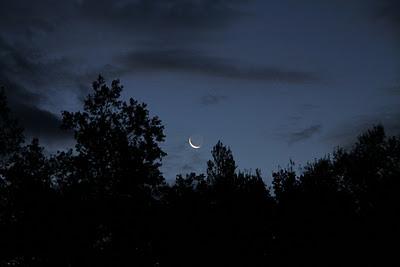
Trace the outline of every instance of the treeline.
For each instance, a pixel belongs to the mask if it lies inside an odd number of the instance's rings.
[[[0,266],[305,266],[395,266],[399,264],[398,249],[400,222],[400,137],[386,137],[383,126],[377,126],[361,135],[350,150],[338,149],[330,155],[310,163],[301,171],[296,172],[293,164],[272,174],[273,182],[271,186],[265,185],[259,171],[252,173],[237,170],[231,150],[220,142],[215,145],[205,174],[178,175],[173,185],[168,185],[159,170],[164,154],[159,145],[165,138],[160,119],[150,116],[146,106],[131,99],[127,103],[120,99],[122,87],[116,80],[109,87],[100,76],[93,84],[93,92],[85,99],[82,111],[62,113],[62,128],[74,134],[76,144],[73,149],[48,156],[37,139],[30,141],[24,140],[23,132],[8,109],[4,93],[0,94]]]

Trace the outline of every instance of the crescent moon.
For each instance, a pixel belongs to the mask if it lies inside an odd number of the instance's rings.
[[[191,138],[189,138],[188,141],[190,146],[195,149],[199,149],[201,147],[199,146],[194,145],[191,141]]]

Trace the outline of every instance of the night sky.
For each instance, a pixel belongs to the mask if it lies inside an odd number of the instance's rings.
[[[120,79],[124,86],[123,99],[131,97],[147,103],[151,114],[159,116],[165,126],[166,142],[162,145],[168,156],[164,159],[162,169],[167,180],[171,181],[177,173],[203,172],[212,147],[218,140],[230,146],[240,169],[261,169],[267,182],[272,171],[281,166],[285,167],[291,158],[300,165],[331,152],[335,146],[348,146],[360,132],[377,123],[382,123],[390,134],[400,134],[400,0],[306,1],[290,0],[271,1],[233,0],[145,0],[9,1],[1,0],[0,5],[0,84],[5,86],[10,105],[24,127],[28,137],[38,137],[49,153],[74,145],[70,134],[59,131],[61,110],[75,111],[82,107],[82,100],[90,91],[91,82],[101,73],[107,80]],[[202,136],[204,145],[198,150],[191,149],[187,141],[191,135]]]

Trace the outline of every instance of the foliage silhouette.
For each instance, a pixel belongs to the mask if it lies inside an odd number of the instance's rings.
[[[79,179],[91,183],[91,187],[100,193],[121,194],[134,194],[138,187],[153,186],[162,183],[163,179],[158,168],[160,165],[159,161],[165,154],[157,144],[164,140],[163,127],[157,117],[150,118],[145,104],[140,104],[131,98],[128,103],[119,100],[122,87],[117,80],[113,81],[109,89],[104,80],[100,75],[93,85],[94,94],[88,96],[84,103],[84,112],[63,112],[63,129],[74,130],[76,145],[77,159],[80,163]],[[104,190],[109,192],[102,192]]]
[[[177,175],[175,183],[170,185],[166,183],[159,169],[164,153],[159,145],[165,138],[161,121],[156,117],[151,117],[145,105],[131,99],[127,102],[121,101],[122,86],[115,80],[108,86],[100,75],[93,85],[93,92],[86,98],[82,112],[63,112],[62,128],[73,131],[76,143],[74,148],[48,156],[36,138],[25,144],[22,131],[9,112],[4,94],[0,94],[0,266],[304,266],[373,266],[392,265],[396,260],[396,247],[391,245],[399,240],[400,187],[400,137],[386,137],[383,126],[376,126],[360,136],[351,149],[338,148],[333,153],[308,164],[297,173],[293,162],[286,168],[272,173],[272,191],[264,182],[259,169],[252,173],[238,170],[231,149],[219,141],[211,151],[212,159],[208,161],[206,174]]]

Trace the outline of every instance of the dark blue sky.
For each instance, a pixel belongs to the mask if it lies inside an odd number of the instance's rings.
[[[163,146],[168,155],[165,159],[163,169],[169,181],[179,172],[204,171],[212,146],[219,140],[231,147],[240,169],[261,168],[267,180],[271,171],[287,164],[290,158],[300,164],[329,152],[337,145],[347,146],[363,130],[377,123],[383,123],[390,134],[400,133],[400,8],[399,1],[358,0],[348,1],[323,1],[181,0],[137,0],[23,1],[17,0],[0,2],[0,82],[5,85],[12,107],[24,125],[29,136],[39,136],[50,152],[71,144],[70,137],[57,129],[60,110],[78,110],[81,106],[81,100],[89,91],[91,81],[101,72],[109,82],[118,77],[125,87],[124,98],[133,97],[148,104],[152,114],[160,117],[166,127],[167,140]],[[192,150],[186,140],[193,134],[204,136],[204,144],[200,150]]]

